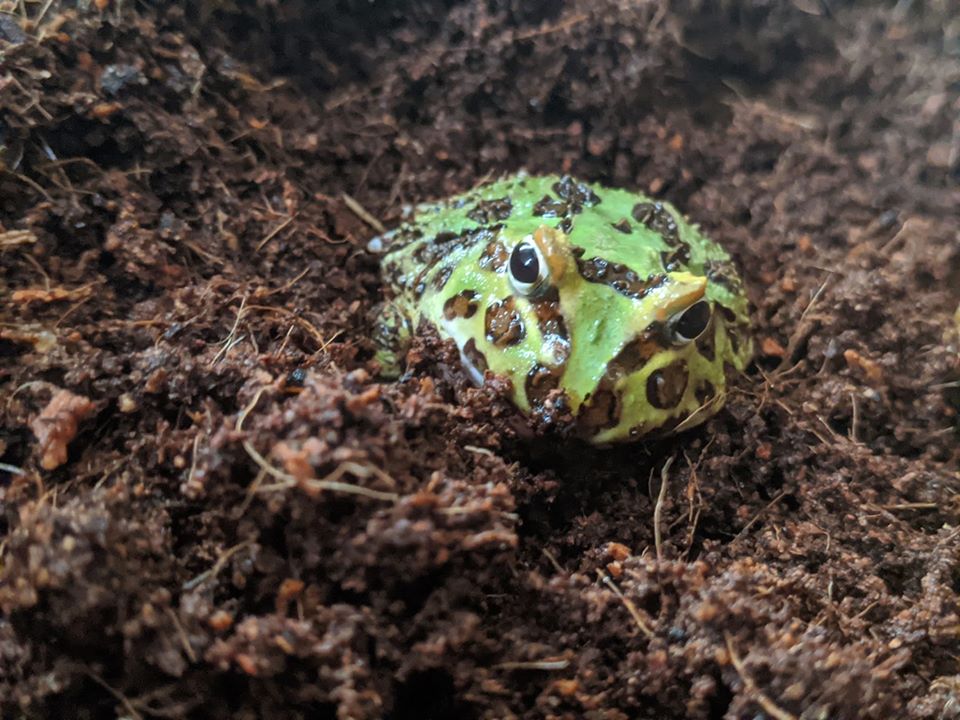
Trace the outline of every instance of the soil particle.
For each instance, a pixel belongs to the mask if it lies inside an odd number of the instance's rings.
[[[390,3],[59,3],[0,3],[0,715],[32,717],[431,718],[948,718],[960,707],[956,645],[960,623],[960,263],[957,129],[960,21],[950,3],[702,2],[411,2],[401,12]],[[521,168],[641,190],[674,204],[732,252],[743,273],[762,353],[730,392],[725,410],[701,429],[635,446],[595,450],[547,427],[564,409],[548,391],[539,421],[526,421],[510,406],[508,383],[491,375],[479,389],[465,378],[456,349],[420,327],[400,381],[378,380],[369,314],[381,298],[370,217],[392,228],[408,205],[448,195]]]
[[[78,426],[94,409],[94,405],[88,398],[76,395],[66,390],[58,390],[41,412],[31,423],[31,428],[38,441],[39,465],[44,470],[54,470],[67,461],[67,446],[77,434]]]

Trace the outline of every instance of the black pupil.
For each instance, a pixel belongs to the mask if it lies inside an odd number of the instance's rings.
[[[678,336],[691,340],[696,338],[705,330],[710,318],[710,308],[708,303],[704,301],[699,301],[685,310],[677,320],[674,326],[674,330]]]
[[[526,243],[521,243],[515,247],[511,255],[510,262],[510,271],[514,279],[521,283],[528,284],[532,284],[536,282],[539,276],[540,269],[537,254],[534,248],[530,245]]]

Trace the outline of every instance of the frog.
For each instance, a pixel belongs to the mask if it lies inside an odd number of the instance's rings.
[[[414,335],[428,327],[456,345],[464,371],[478,386],[492,375],[509,380],[510,400],[529,419],[560,427],[593,445],[605,445],[680,432],[700,425],[723,408],[732,379],[743,373],[753,355],[747,293],[729,253],[683,216],[671,203],[629,190],[605,187],[566,175],[533,175],[522,172],[480,184],[467,192],[412,208],[399,226],[372,239],[367,249],[379,254],[385,299],[375,312],[374,336],[381,375],[397,378]]]

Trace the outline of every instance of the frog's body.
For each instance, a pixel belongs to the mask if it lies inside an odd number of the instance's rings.
[[[742,370],[752,355],[746,297],[728,254],[687,222],[672,206],[635,193],[586,185],[568,177],[519,175],[483,186],[440,203],[420,206],[411,220],[371,245],[386,251],[381,264],[389,301],[382,308],[378,332],[383,349],[379,355],[386,374],[395,374],[411,330],[426,321],[459,347],[465,368],[478,383],[487,369],[512,380],[514,401],[521,410],[547,418],[564,415],[574,418],[578,433],[595,444],[627,440],[655,431],[679,430],[699,424],[722,407],[728,374]]]

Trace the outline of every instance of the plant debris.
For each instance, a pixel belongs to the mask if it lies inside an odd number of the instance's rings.
[[[77,434],[78,426],[93,410],[95,406],[88,398],[77,395],[67,390],[60,389],[53,396],[41,412],[31,423],[31,428],[38,441],[38,451],[40,455],[39,465],[44,470],[53,470],[65,463],[68,455],[67,447]]]

